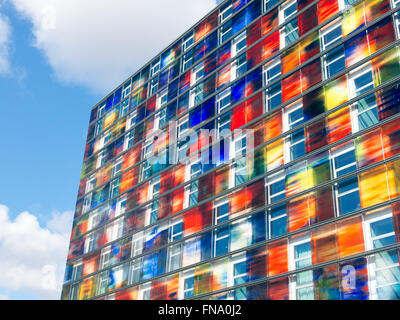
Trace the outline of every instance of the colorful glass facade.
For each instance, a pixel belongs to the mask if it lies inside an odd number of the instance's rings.
[[[92,109],[62,295],[63,299],[395,299],[400,298],[400,42],[400,1],[388,0],[251,0],[226,0],[195,26]],[[213,137],[203,136],[204,129],[213,130]]]

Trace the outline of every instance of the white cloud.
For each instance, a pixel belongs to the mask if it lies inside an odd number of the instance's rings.
[[[184,32],[215,6],[215,0],[84,0],[9,0],[23,16],[33,23],[32,31],[35,39],[34,45],[44,53],[53,69],[57,78],[64,82],[83,85],[102,93],[113,89],[135,71],[147,62]]]
[[[11,34],[8,18],[3,15],[0,14],[0,74],[6,74],[8,73],[10,68],[9,57],[10,33]]]
[[[72,221],[73,212],[60,213],[54,212],[51,219],[46,227],[42,227],[35,216],[26,211],[22,212],[13,220],[10,219],[8,207],[0,204],[0,289],[12,290],[16,294],[30,292],[34,294],[41,299],[59,299],[61,294],[61,288],[63,280],[70,233]]]

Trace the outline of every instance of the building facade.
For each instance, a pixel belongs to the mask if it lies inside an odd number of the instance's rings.
[[[92,109],[62,295],[62,299],[325,299],[400,299],[400,42],[400,0],[225,0],[203,19]]]

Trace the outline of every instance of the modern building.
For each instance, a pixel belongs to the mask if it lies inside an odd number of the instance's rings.
[[[400,0],[225,0],[203,19],[136,73],[92,109],[65,277],[61,299],[400,299],[400,41]]]

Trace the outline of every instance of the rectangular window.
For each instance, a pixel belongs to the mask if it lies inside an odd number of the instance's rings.
[[[142,259],[138,259],[131,262],[131,268],[130,275],[129,284],[134,284],[139,282],[141,278],[141,271]]]
[[[220,29],[220,35],[219,37],[220,45],[222,44],[229,39],[232,35],[232,22],[231,20],[222,25],[222,26]]]
[[[132,257],[134,257],[139,255],[142,253],[144,240],[144,233],[142,232],[140,232],[133,235],[132,246]]]
[[[110,187],[110,192],[109,197],[110,199],[114,198],[118,195],[119,191],[119,186],[120,178],[118,177],[111,182]]]
[[[182,253],[182,245],[180,242],[179,244],[173,245],[168,248],[169,254],[169,262],[168,267],[169,265],[169,271],[173,271],[178,269],[181,267]]]
[[[237,36],[232,40],[231,57],[234,57],[244,49],[246,48],[247,34],[245,30],[244,32],[243,32]]]
[[[129,149],[133,146],[134,140],[134,130],[130,131],[125,135],[124,146],[124,151],[128,150]]]
[[[116,206],[116,212],[115,216],[118,216],[124,214],[126,212],[127,198],[128,197],[124,197],[120,199],[119,199]]]
[[[400,273],[399,260],[397,250],[391,250],[378,253],[372,256],[367,257],[369,278],[370,300],[396,300],[400,299]],[[365,222],[366,242],[367,250],[376,249],[391,245],[396,243],[392,212],[389,210],[366,216]]]
[[[87,193],[91,191],[95,188],[96,182],[96,177],[93,175],[92,175],[87,179],[85,193]]]
[[[204,76],[204,61],[194,67],[192,70],[191,85],[193,85],[199,82]]]
[[[195,179],[188,187],[188,206],[190,207],[196,205],[198,202],[198,195],[199,181]],[[200,160],[199,161],[189,166],[190,168],[190,180],[191,180],[200,175],[202,172]]]
[[[227,253],[229,250],[230,233],[230,229],[229,225],[218,228],[214,230],[214,255],[217,256]],[[220,200],[215,203],[214,212],[214,220],[215,226],[226,221],[229,220],[229,201],[227,198]]]
[[[91,252],[94,248],[95,243],[94,238],[94,233],[91,233],[87,235],[85,241],[84,252],[85,254]]]
[[[280,1],[276,0],[264,0],[263,3],[263,12],[265,13]]]
[[[87,195],[86,193],[84,200],[82,209],[82,213],[84,214],[89,211],[91,207],[92,197],[93,193],[88,193]]]
[[[193,269],[191,270],[185,271],[180,278],[181,279],[180,286],[180,300],[185,299],[187,299],[193,297],[194,293],[194,271]]]
[[[127,131],[135,126],[136,122],[137,112],[136,106],[129,115],[127,119],[126,126],[126,131]]]
[[[285,155],[286,163],[294,160],[301,157],[305,154],[305,139],[304,128],[300,128],[291,134],[286,138],[286,150]],[[287,126],[287,130],[293,129],[298,126],[304,122],[304,117],[302,105],[301,103],[297,103],[289,107],[285,111],[285,115]]]
[[[119,159],[115,160],[112,168],[112,176],[114,177],[118,175],[120,173],[122,164],[122,158],[117,158]]]
[[[268,230],[269,234],[269,238],[273,238],[285,234],[287,231],[287,221],[286,204],[281,204],[268,209],[268,219],[269,225]],[[267,178],[267,184],[266,186],[268,203],[271,204],[283,199],[286,197],[285,181],[285,177],[284,173],[278,173],[274,175]]]
[[[248,281],[246,255],[241,253],[239,256],[233,257],[230,263],[231,271],[230,269],[231,277],[231,281],[230,286],[235,286],[243,284]],[[246,291],[246,287],[241,287],[243,288],[233,290],[232,295],[233,300],[245,300],[247,296]]]
[[[106,161],[106,150],[101,150],[98,155],[97,160],[96,169],[97,169],[105,165]]]
[[[337,215],[343,215],[352,212],[361,208],[360,201],[358,179],[356,175],[355,177],[349,178],[334,185],[336,197],[336,207]],[[339,150],[335,152],[331,155],[333,178],[337,178],[354,171],[357,170],[354,146],[350,146],[352,147]]]
[[[280,106],[282,102],[282,97],[281,84],[282,83],[278,82],[268,87],[265,92],[266,103],[265,104],[266,108],[266,112],[274,109]],[[265,86],[271,83],[281,75],[281,62],[279,57],[278,57],[264,66],[264,86]]]
[[[144,161],[142,165],[142,181],[150,177],[151,173],[151,166],[149,161],[147,160],[151,157],[152,153],[152,141],[150,140],[146,142],[143,149],[143,159]]]
[[[80,279],[81,275],[82,275],[82,271],[83,265],[81,261],[78,262],[73,265],[73,266],[71,278],[72,281],[76,281],[76,280]]]
[[[194,42],[194,35],[192,30],[189,34],[183,39],[182,46],[183,51],[185,51],[189,49],[193,44]]]
[[[204,95],[204,82],[197,85],[197,86],[192,89],[191,88],[190,97],[190,108],[194,108],[193,107],[198,105],[203,101]]]
[[[219,16],[220,24],[224,23],[232,14],[232,4],[229,2],[228,2],[221,7],[219,11]]]
[[[345,69],[345,60],[344,47],[345,46],[341,45],[330,51],[322,57],[324,79],[328,79],[337,73]],[[342,35],[341,24],[340,22],[322,29],[321,29],[320,33],[321,46],[321,50],[327,50],[329,47],[342,40]]]
[[[190,68],[192,66],[193,62],[193,50],[191,50],[189,51],[183,55],[182,60],[182,72],[184,72]]]
[[[154,199],[159,196],[160,190],[160,179],[159,177],[152,180],[149,187],[150,189],[150,196],[149,200]],[[156,200],[151,203],[149,217],[149,223],[147,224],[152,224],[156,222],[158,218],[159,200]]]
[[[247,71],[247,64],[246,53],[245,53],[241,55],[232,62],[232,74],[231,72],[232,80],[231,78],[232,81],[244,75]]]
[[[151,298],[151,282],[149,283],[147,283],[140,286],[139,293],[139,300],[150,300]]]
[[[110,266],[111,266],[111,248],[109,247],[105,249],[103,249],[101,256],[100,269],[102,270]]]
[[[88,230],[91,230],[96,227],[99,226],[101,219],[101,215],[99,211],[97,210],[95,211],[90,213],[89,217],[88,226]]]
[[[378,113],[375,94],[373,93],[356,102],[352,107],[352,120],[353,128],[355,132],[359,131],[379,122]],[[356,97],[373,88],[374,88],[374,84],[373,73],[371,67],[367,67],[356,71],[349,76],[349,80],[350,97],[352,98]]]
[[[126,99],[124,98],[128,97],[131,92],[131,82],[127,83],[124,86],[122,93],[122,99]]]
[[[230,105],[231,99],[231,89],[229,88],[222,92],[217,95],[217,108],[218,114],[222,113],[222,111],[229,107],[231,104]],[[220,137],[223,130],[230,130],[231,114],[231,112],[226,112],[225,114],[221,115],[218,119],[217,123],[218,127],[218,133]]]
[[[126,99],[122,102],[120,116],[121,117],[126,116],[124,115],[128,114],[129,109],[130,105],[130,99],[128,99],[130,98]]]
[[[159,81],[158,76],[157,76],[152,79],[151,78],[150,84],[149,97],[153,95],[157,92],[158,88],[158,85]]]
[[[233,138],[234,140],[234,148],[235,156],[236,158],[240,157],[239,159],[235,160],[234,167],[235,171],[235,186],[244,183],[247,179],[247,160],[245,154],[246,156],[247,144],[247,140],[245,132],[242,133],[237,135]]]
[[[150,72],[150,77],[152,77],[160,71],[160,58],[156,59],[151,65]]]
[[[279,14],[280,16],[280,24],[285,24],[283,23],[289,22],[285,26],[281,28],[280,32],[281,36],[281,49],[288,46],[294,42],[299,38],[297,18],[290,18],[297,13],[297,1],[295,0],[287,4],[281,5]]]
[[[290,277],[290,300],[314,300],[313,274],[313,270],[298,273]],[[309,237],[304,237],[297,239],[290,244],[290,270],[293,271],[307,267],[312,265],[311,247],[311,243]]]

